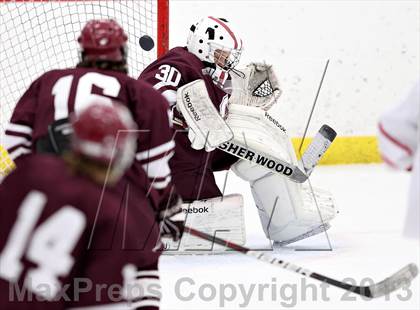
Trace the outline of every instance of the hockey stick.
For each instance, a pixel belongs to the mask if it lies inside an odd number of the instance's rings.
[[[282,174],[284,176],[295,182],[302,183],[306,181],[321,158],[325,153],[337,135],[335,131],[329,126],[324,124],[320,129],[307,149],[302,156],[304,171],[303,171],[297,166],[280,159],[276,158],[265,153],[248,148],[247,146],[237,142],[228,141],[218,146],[218,149],[240,158],[260,165],[276,173]]]
[[[323,275],[295,265],[291,263],[275,258],[260,251],[252,251],[252,250],[242,246],[205,233],[186,226],[183,231],[192,235],[209,241],[226,247],[230,249],[255,258],[265,262],[302,275],[331,285],[369,298],[377,298],[388,294],[410,283],[418,274],[418,269],[415,263],[409,264],[394,274],[380,282],[367,286],[357,286],[333,279]]]

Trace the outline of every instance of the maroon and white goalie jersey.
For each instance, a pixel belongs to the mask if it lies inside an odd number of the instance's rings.
[[[219,110],[221,115],[225,115],[229,96],[227,90],[230,85],[229,76],[225,77],[223,86],[212,79],[213,69],[206,66],[200,59],[183,47],[175,47],[147,67],[141,74],[139,79],[147,82],[157,90],[169,101],[173,114],[175,133],[174,131],[175,149],[175,155],[171,158],[170,163],[172,178],[177,190],[184,201],[190,201],[221,196],[222,194],[215,181],[213,171],[228,169],[238,159],[219,150],[213,151],[209,153],[204,150],[196,150],[191,147],[191,143],[184,129],[185,121],[176,108],[176,102],[177,90],[184,85],[200,79],[204,80],[210,98],[215,107]]]
[[[153,250],[159,242],[159,231],[154,219],[154,211],[150,208],[140,208],[135,205],[147,203],[144,197],[131,195],[129,199],[134,203],[129,204],[112,192],[71,171],[62,159],[52,155],[34,154],[20,159],[18,168],[6,178],[0,187],[0,309],[68,309],[73,308],[88,309],[92,306],[113,304],[117,309],[157,309],[159,305],[160,287],[157,266],[159,253]]]
[[[13,160],[24,154],[32,153],[36,148],[37,140],[47,135],[48,126],[56,120],[67,118],[70,113],[81,111],[94,99],[99,96],[112,104],[112,100],[117,100],[127,105],[140,130],[135,164],[128,174],[135,185],[142,188],[147,192],[151,183],[154,190],[165,191],[170,184],[171,179],[168,161],[173,154],[174,144],[168,116],[168,105],[165,99],[156,91],[145,83],[131,78],[125,74],[115,71],[86,68],[72,68],[74,69],[56,70],[50,71],[35,80],[16,105],[9,124],[6,128],[4,144]]]
[[[141,73],[139,79],[147,82],[162,94],[169,102],[172,109],[176,103],[176,93],[179,88],[198,79],[204,80],[211,100],[220,113],[224,115],[228,100],[228,94],[220,84],[214,82],[211,76],[213,69],[206,67],[202,61],[184,47],[177,47],[172,49],[167,53],[151,64]],[[175,109],[173,109],[176,118],[180,116]],[[229,79],[225,84],[230,84]]]

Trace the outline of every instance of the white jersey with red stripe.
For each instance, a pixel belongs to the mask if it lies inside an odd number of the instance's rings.
[[[420,183],[419,180],[420,176],[419,172],[420,158],[419,150],[420,138],[420,133],[419,129],[420,125],[419,115],[420,97],[420,80],[418,80],[401,102],[384,113],[379,122],[379,144],[381,156],[385,163],[394,168],[412,171],[409,201],[409,208],[405,232],[407,236],[411,236],[419,238],[419,194]]]

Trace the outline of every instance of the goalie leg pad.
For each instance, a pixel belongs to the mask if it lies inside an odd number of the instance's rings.
[[[277,175],[272,175],[253,182],[252,187],[252,193],[261,213],[266,212],[265,216],[261,218],[262,224],[265,225],[264,230],[269,239],[280,242],[289,243],[300,239],[311,231],[326,223],[328,223],[335,217],[336,213],[332,199],[329,194],[316,189],[316,203],[308,187],[291,182]],[[317,207],[317,203],[319,208],[319,213]]]
[[[270,172],[268,174],[264,168],[245,161],[241,161],[234,165],[233,169],[238,176],[250,182],[251,188],[255,203],[258,209],[262,227],[268,239],[287,244],[311,236],[311,232],[328,223],[335,217],[336,213],[335,207],[331,196],[328,192],[318,189],[314,189],[316,203],[310,188],[305,184],[299,184],[292,182],[281,176]],[[318,213],[317,204],[319,208]]]
[[[317,201],[320,212],[318,212],[315,201],[311,192],[307,185],[292,182],[278,174],[274,174],[264,167],[245,160],[239,160],[231,169],[242,179],[250,182],[251,188],[255,203],[259,211],[260,218],[264,231],[269,239],[280,242],[291,242],[330,221],[335,215],[335,208],[330,194],[324,191],[316,190]],[[229,108],[229,113],[227,122],[234,132],[234,139],[256,151],[262,151],[275,157],[297,165],[296,155],[289,138],[282,126],[266,112],[254,107],[232,104]]]
[[[316,228],[303,234],[292,239],[290,239],[286,241],[275,241],[273,245],[274,248],[278,247],[282,247],[295,242],[308,238],[315,235],[320,234],[331,228],[330,222],[325,224],[323,224]]]
[[[243,198],[239,193],[226,196],[203,200],[198,200],[188,204],[183,204],[183,211],[187,214],[185,226],[194,228],[203,232],[241,245],[245,244],[246,239],[243,208]],[[164,254],[209,254],[226,252],[226,248],[203,239],[184,233],[180,241],[175,242],[168,238],[162,238],[165,245],[165,250]]]

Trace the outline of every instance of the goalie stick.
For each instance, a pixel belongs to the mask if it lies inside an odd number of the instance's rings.
[[[192,235],[226,247],[230,249],[255,258],[265,262],[313,279],[330,284],[330,285],[370,298],[377,298],[388,294],[408,284],[417,276],[418,272],[417,265],[413,263],[409,264],[389,277],[380,282],[367,286],[362,286],[352,285],[323,275],[298,266],[280,259],[275,258],[260,251],[253,251],[250,249],[242,246],[202,232],[190,227],[185,227],[183,231]]]
[[[302,160],[304,171],[303,171],[297,166],[280,159],[276,158],[265,153],[248,148],[247,146],[237,142],[228,141],[218,146],[218,149],[245,160],[261,165],[269,170],[282,175],[297,183],[302,183],[306,181],[321,158],[325,153],[337,135],[335,131],[329,126],[324,124],[320,129],[302,156]]]

